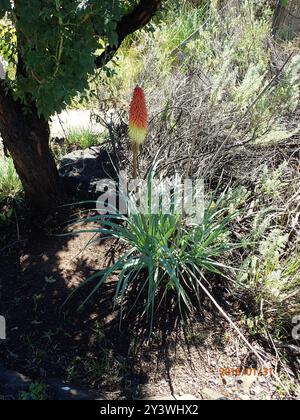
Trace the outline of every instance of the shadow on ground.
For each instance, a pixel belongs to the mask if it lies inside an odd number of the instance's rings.
[[[69,381],[81,388],[87,388],[111,398],[137,398],[156,391],[146,388],[154,377],[165,378],[170,394],[174,393],[171,370],[177,359],[185,358],[184,368],[188,376],[188,369],[193,370],[194,359],[191,355],[191,346],[201,353],[201,347],[205,342],[208,332],[216,326],[219,330],[223,328],[217,319],[211,319],[207,323],[202,316],[197,316],[187,329],[183,329],[178,308],[171,302],[163,301],[160,310],[155,316],[156,321],[150,339],[148,326],[141,314],[141,307],[137,306],[133,312],[129,310],[134,297],[129,298],[124,311],[127,315],[120,325],[120,313],[113,308],[116,279],[112,279],[100,289],[95,299],[87,305],[83,311],[78,312],[77,308],[87,295],[89,289],[81,289],[66,306],[61,306],[72,290],[88,277],[109,264],[114,257],[115,243],[111,240],[101,241],[85,248],[92,234],[84,233],[78,236],[56,237],[37,231],[28,231],[21,234],[21,241],[17,248],[5,249],[0,258],[0,314],[5,316],[7,325],[7,340],[0,343],[0,352],[1,362],[5,367],[21,373],[36,381],[48,381],[50,377]],[[222,346],[222,339],[218,345]]]

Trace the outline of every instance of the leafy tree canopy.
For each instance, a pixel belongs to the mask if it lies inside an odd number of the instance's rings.
[[[20,1],[0,0],[0,54],[17,70],[17,77],[10,77],[8,83],[13,90],[16,97],[22,100],[24,104],[35,101],[39,112],[47,118],[55,112],[60,112],[78,92],[84,91],[88,86],[89,75],[93,73],[95,68],[95,58],[108,43],[112,47],[118,44],[118,36],[116,30],[117,22],[137,4],[138,0],[32,0]]]

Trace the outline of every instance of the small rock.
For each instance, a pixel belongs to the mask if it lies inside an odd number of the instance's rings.
[[[49,396],[54,400],[103,400],[103,397],[88,391],[78,389],[58,379],[51,379],[43,381],[48,388]],[[28,391],[29,387],[33,382],[31,379],[17,372],[8,370],[0,365],[0,394],[5,398],[15,399],[22,391]]]
[[[213,390],[215,389],[208,388],[204,388],[206,389],[201,390],[200,394],[201,394],[204,400],[220,400],[227,399],[226,397],[217,391]]]
[[[0,366],[0,394],[5,395],[3,396],[17,395],[21,392],[27,390],[31,382],[30,378],[27,377],[17,372],[6,370],[4,367]]]
[[[66,155],[61,160],[59,166],[59,173],[61,178],[66,182],[69,189],[84,194],[86,198],[91,197],[91,199],[97,199],[101,193],[96,191],[99,181],[109,178],[116,178],[117,175],[109,154],[106,150],[104,146],[98,146],[83,150],[77,150]]]

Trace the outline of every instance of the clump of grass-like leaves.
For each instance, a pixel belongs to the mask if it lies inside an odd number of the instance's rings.
[[[118,275],[118,280],[116,286],[114,304],[120,306],[122,320],[125,301],[128,297],[130,290],[135,290],[135,296],[133,302],[129,302],[130,310],[139,302],[144,302],[143,315],[146,315],[150,323],[150,331],[152,330],[155,312],[166,295],[170,293],[175,297],[181,314],[185,311],[192,312],[200,303],[204,281],[209,281],[209,274],[225,276],[227,267],[223,262],[228,253],[241,245],[230,241],[230,224],[236,216],[230,209],[226,190],[220,195],[216,192],[211,195],[205,206],[202,218],[196,223],[190,224],[184,215],[175,213],[175,206],[168,215],[159,210],[154,214],[150,211],[145,214],[138,213],[134,207],[133,195],[129,197],[129,209],[127,215],[117,214],[99,215],[87,218],[84,222],[99,222],[99,228],[90,230],[80,230],[75,233],[88,232],[98,233],[102,237],[114,237],[124,244],[126,251],[113,265],[99,271],[81,284],[79,288],[95,283],[91,291],[80,306],[83,307],[112,275]],[[153,173],[150,173],[147,180],[147,195],[151,196]],[[151,210],[151,198],[147,202]]]
[[[0,156],[0,221],[6,221],[10,219],[12,215],[13,211],[13,207],[21,205],[23,198],[23,190],[22,185],[14,166],[12,159]]]
[[[22,191],[22,187],[21,182],[18,176],[11,158],[0,158],[0,203],[8,199],[18,199]]]
[[[88,129],[87,129],[81,128],[83,129],[71,130],[67,133],[66,140],[66,144],[68,145],[72,145],[77,146],[83,149],[89,148],[101,144],[101,140],[97,134]]]

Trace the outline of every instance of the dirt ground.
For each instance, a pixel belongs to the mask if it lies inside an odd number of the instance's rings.
[[[73,236],[60,237],[26,229],[20,232],[13,223],[9,228],[2,229],[0,244],[0,314],[6,317],[7,325],[7,340],[0,342],[0,362],[6,367],[28,376],[35,381],[43,381],[52,378],[59,378],[112,399],[164,398],[188,396],[199,399],[270,399],[287,398],[286,389],[277,383],[272,375],[272,355],[267,371],[249,370],[258,367],[256,360],[223,318],[207,303],[203,303],[203,312],[198,314],[184,328],[177,314],[162,308],[150,340],[137,314],[130,313],[121,324],[118,310],[113,309],[115,279],[105,285],[97,295],[97,299],[89,304],[79,314],[76,310],[86,293],[80,292],[65,307],[61,306],[75,286],[107,264],[114,258],[115,245],[112,240],[96,243],[86,248],[86,244],[92,238],[90,233]],[[297,397],[294,388],[289,381],[286,385],[292,399]],[[258,343],[252,342],[257,351],[268,358],[267,353]],[[241,373],[235,370],[241,368]]]

